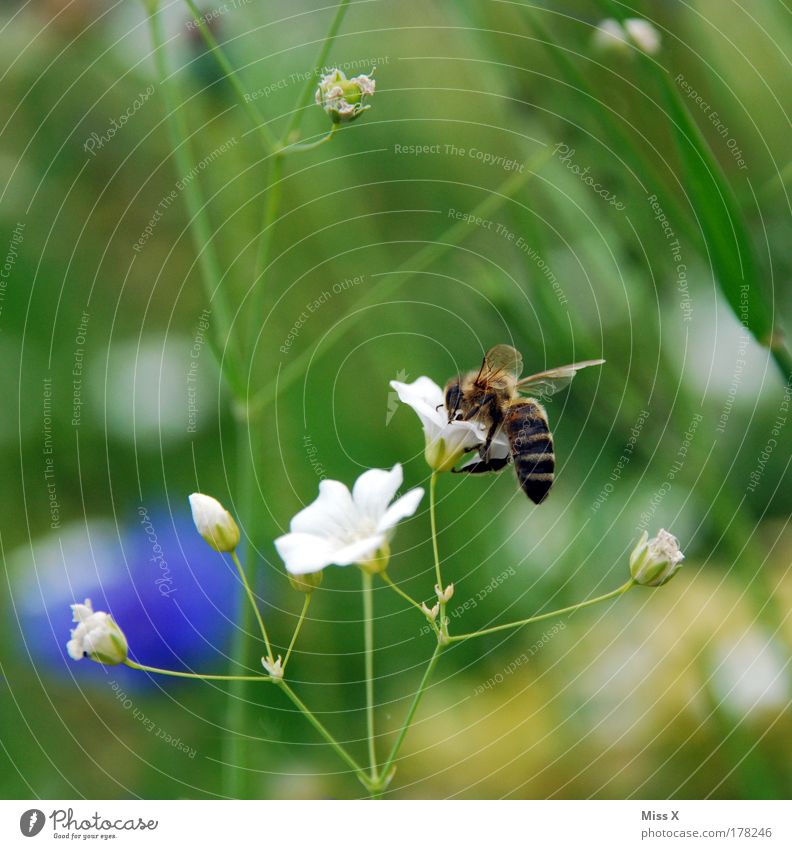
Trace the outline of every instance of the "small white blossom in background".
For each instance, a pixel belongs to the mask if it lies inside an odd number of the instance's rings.
[[[124,634],[109,614],[102,611],[94,611],[90,599],[86,599],[84,603],[71,605],[73,616],[73,622],[78,623],[76,628],[71,630],[71,638],[67,644],[68,654],[75,660],[79,660],[86,656],[95,661],[107,665],[117,665],[126,661],[128,654],[128,645]]]
[[[240,542],[240,532],[236,523],[228,511],[215,499],[210,496],[200,493],[194,493],[189,496],[189,501],[195,526],[198,531],[207,543],[217,551],[228,553],[234,551]]]
[[[390,471],[374,469],[364,472],[353,485],[352,493],[342,482],[327,480],[320,482],[318,498],[294,516],[290,524],[290,532],[275,540],[276,548],[290,575],[305,575],[316,572],[332,564],[343,566],[356,564],[372,572],[384,571],[389,557],[389,540],[398,522],[414,514],[423,495],[422,487],[411,490],[397,500],[392,501],[403,481],[402,467],[397,463]]]
[[[649,55],[653,56],[658,54],[661,48],[661,37],[660,33],[655,26],[645,19],[637,18],[629,18],[624,20],[624,28],[632,43],[641,50]]]
[[[627,34],[617,20],[609,18],[602,21],[598,24],[592,37],[592,42],[597,49],[606,52],[620,52],[626,55],[629,51],[629,45],[627,39]]]
[[[449,422],[442,389],[428,377],[423,376],[409,384],[393,380],[389,384],[396,390],[401,401],[411,407],[421,420],[426,441],[425,456],[428,465],[435,471],[442,472],[451,470],[467,451],[480,447],[486,439],[486,428],[478,422],[462,421],[457,420]],[[493,441],[490,453],[491,457],[506,457],[509,451],[508,441],[499,434]]]
[[[649,539],[645,530],[630,557],[630,569],[633,580],[638,584],[643,586],[658,587],[666,583],[675,575],[684,559],[677,540],[674,536],[662,528],[655,538]]]
[[[627,18],[621,25],[617,20],[610,18],[600,22],[596,28],[592,40],[595,47],[603,52],[618,53],[625,55],[630,53],[630,45],[653,57],[658,54],[661,48],[661,35],[655,26],[647,20],[639,18]]]
[[[365,98],[374,95],[376,84],[371,76],[361,75],[348,79],[340,69],[332,69],[325,73],[320,80],[315,96],[316,103],[321,106],[334,123],[349,122],[359,117],[362,113],[371,107],[365,103]]]

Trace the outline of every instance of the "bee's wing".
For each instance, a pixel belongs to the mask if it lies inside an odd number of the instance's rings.
[[[584,368],[603,364],[606,360],[600,359],[584,361],[552,369],[529,376],[519,381],[517,385],[519,389],[537,397],[549,397],[567,386],[572,380],[578,371]]]
[[[519,378],[523,368],[523,360],[521,355],[514,347],[507,345],[497,345],[489,350],[485,356],[479,374],[479,379],[485,382],[501,378],[505,375],[509,375],[515,379]]]

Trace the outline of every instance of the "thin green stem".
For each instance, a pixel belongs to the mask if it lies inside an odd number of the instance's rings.
[[[275,153],[270,167],[269,184],[256,260],[252,285],[251,307],[248,330],[248,355],[253,358],[256,339],[263,319],[264,301],[266,291],[263,279],[269,259],[275,226],[280,206],[283,170],[283,157],[281,153]]]
[[[317,56],[314,67],[314,72],[308,75],[304,86],[299,95],[284,137],[286,143],[297,131],[301,123],[305,108],[310,103],[312,92],[316,83],[316,76],[321,73],[327,60],[332,44],[338,33],[351,0],[341,0],[330,28]]]
[[[266,646],[268,659],[275,660],[264,622],[251,587],[248,581],[241,563],[235,551],[231,551],[231,555],[238,572],[248,599],[254,611],[263,638]]]
[[[339,756],[356,774],[367,789],[370,787],[370,780],[365,771],[327,729],[302,701],[286,682],[281,680],[279,685],[298,709],[313,726],[324,740],[330,745]]]
[[[373,628],[373,600],[372,575],[366,571],[361,569],[362,579],[364,614],[365,672],[366,684],[366,703],[367,731],[371,781],[376,783],[377,777],[376,752],[375,742],[373,658],[374,645]]]
[[[483,636],[541,621],[549,618],[556,617],[616,598],[624,594],[636,584],[631,579],[615,590],[605,594],[568,607],[514,622],[508,623],[474,632],[450,637],[449,642],[458,642],[476,637]]]
[[[238,96],[240,104],[247,113],[269,150],[275,150],[277,146],[277,141],[268,126],[262,114],[251,99],[249,99],[237,72],[231,65],[193,0],[185,0],[193,17],[194,21],[210,51]]]
[[[236,396],[241,390],[237,352],[231,337],[232,316],[220,283],[223,277],[219,261],[212,240],[212,231],[202,193],[197,179],[185,180],[182,191],[188,216],[188,223],[196,253],[206,296],[213,307],[216,318],[216,330],[209,338],[218,362],[223,364],[225,377]],[[147,6],[149,27],[158,79],[164,102],[166,126],[177,170],[182,178],[193,172],[189,139],[190,134],[183,110],[184,99],[179,89],[166,51],[164,35],[160,19],[158,2],[149,2]]]
[[[442,645],[438,642],[430,659],[406,716],[405,720],[381,773],[382,778],[387,780],[395,760],[398,755],[407,733],[412,723],[423,695],[443,649]]]
[[[422,605],[399,587],[390,577],[386,572],[381,572],[380,575],[383,581],[399,595],[419,611],[424,617],[428,619],[436,633],[437,631],[437,627],[433,620],[427,616]]]
[[[438,545],[437,534],[436,507],[436,492],[438,472],[433,471],[430,478],[430,518],[434,563],[438,592],[442,593],[445,589],[442,578]],[[441,636],[446,640],[448,639],[448,621],[445,614],[446,604],[444,600],[440,597],[439,602],[439,631]]]
[[[200,680],[235,681],[255,681],[270,682],[272,679],[268,676],[263,675],[251,676],[237,676],[191,673],[181,672],[159,668],[137,663],[129,659],[123,662],[129,667],[138,670],[167,676]]]
[[[306,593],[301,613],[295,628],[292,638],[288,647],[282,667],[285,673],[286,667],[291,654],[303,624],[313,595],[313,593]]]
[[[226,712],[226,724],[228,731],[224,741],[223,791],[230,798],[248,798],[251,794],[249,787],[254,773],[245,768],[249,749],[245,744],[247,728],[253,725],[253,707],[246,693],[247,683],[241,681],[233,684],[229,691]],[[243,560],[253,572],[255,568],[256,549],[250,540],[254,521],[256,483],[254,466],[248,448],[252,441],[248,419],[240,416],[237,420],[237,483],[240,507],[238,512],[242,531]],[[254,639],[249,635],[253,627],[253,612],[250,604],[240,604],[241,620],[235,632],[232,650],[232,669],[249,667],[253,660]]]
[[[284,156],[296,153],[309,151],[317,148],[330,140],[338,129],[338,125],[333,124],[331,130],[324,136],[317,141],[305,143],[295,143],[283,148],[280,152],[280,155]]]

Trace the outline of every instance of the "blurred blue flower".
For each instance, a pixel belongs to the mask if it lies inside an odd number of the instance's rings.
[[[225,672],[227,651],[236,623],[237,577],[232,564],[207,546],[194,527],[187,511],[177,519],[162,509],[149,512],[141,506],[136,519],[120,526],[108,519],[70,524],[10,554],[8,572],[24,650],[42,671],[75,678],[80,684],[112,677],[134,687],[152,683],[147,676],[124,667],[105,668],[98,664],[74,664],[65,651],[71,625],[70,605],[91,598],[96,609],[108,611],[123,630],[129,642],[130,657],[142,663],[182,671]]]

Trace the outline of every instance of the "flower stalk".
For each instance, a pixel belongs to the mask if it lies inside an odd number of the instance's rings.
[[[452,643],[465,641],[474,638],[488,635],[506,630],[517,628],[540,621],[574,612],[619,597],[636,585],[632,578],[615,590],[594,598],[563,608],[543,614],[465,634],[449,637],[448,642]]]

